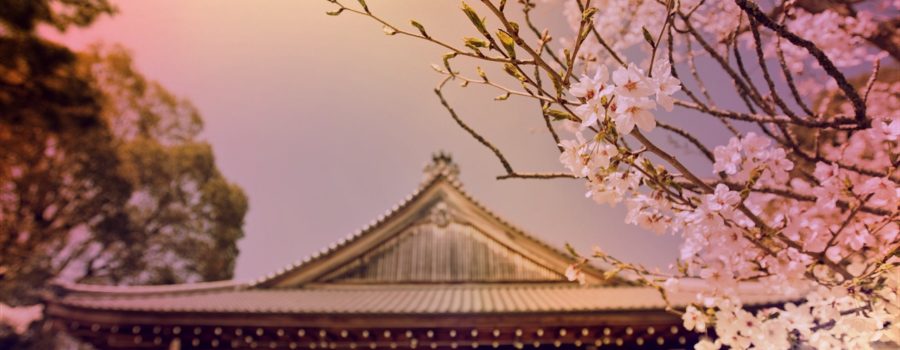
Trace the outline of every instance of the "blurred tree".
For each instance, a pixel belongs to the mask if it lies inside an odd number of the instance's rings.
[[[197,137],[203,127],[200,115],[188,101],[179,98],[137,72],[128,53],[121,47],[93,47],[83,54],[39,37],[38,28],[48,25],[62,31],[72,26],[87,26],[100,16],[115,12],[106,0],[0,0],[0,115],[0,304],[25,305],[40,302],[40,291],[55,279],[107,284],[151,283],[158,284],[226,279],[231,277],[237,252],[236,241],[243,236],[243,221],[248,202],[242,190],[225,179],[216,166],[211,146]],[[45,347],[37,323],[21,338],[0,324],[0,348]]]
[[[209,144],[196,138],[202,129],[202,120],[195,107],[188,102],[173,95],[156,82],[149,81],[135,70],[130,55],[120,47],[108,49],[96,47],[82,57],[103,94],[102,115],[112,133],[120,166],[119,177],[126,179],[129,189],[127,204],[115,215],[105,217],[95,229],[96,237],[79,244],[71,257],[78,261],[79,250],[89,252],[90,259],[76,265],[83,270],[77,274],[82,282],[109,283],[146,283],[163,284],[202,280],[218,280],[231,278],[237,252],[236,241],[243,236],[243,219],[247,209],[247,200],[242,190],[225,179],[216,166],[212,149]],[[109,247],[103,246],[108,238],[112,238]],[[127,242],[125,246],[116,246],[119,241]]]

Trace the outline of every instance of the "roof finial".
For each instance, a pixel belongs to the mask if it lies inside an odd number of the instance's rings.
[[[423,173],[424,173],[423,184],[437,176],[442,176],[451,181],[456,181],[459,173],[459,168],[457,164],[453,162],[452,157],[448,152],[440,151],[432,154],[432,161],[425,166]]]

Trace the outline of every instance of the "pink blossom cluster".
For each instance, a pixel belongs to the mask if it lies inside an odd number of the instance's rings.
[[[601,204],[625,203],[628,209],[625,221],[658,233],[670,233],[682,236],[678,272],[661,281],[669,292],[677,291],[680,280],[700,278],[710,283],[710,288],[698,295],[698,301],[684,310],[684,327],[701,332],[713,331],[716,338],[703,340],[696,349],[748,348],[789,349],[800,343],[819,349],[867,349],[876,341],[900,343],[900,219],[900,177],[897,173],[900,144],[900,83],[875,81],[864,89],[869,125],[853,130],[784,130],[780,133],[814,140],[811,150],[763,132],[739,131],[725,144],[712,148],[713,171],[692,184],[668,162],[645,156],[646,149],[634,149],[624,142],[625,136],[652,132],[656,126],[657,105],[671,112],[682,83],[670,74],[671,67],[658,54],[651,73],[639,68],[651,62],[616,64],[609,50],[590,35],[576,55],[586,72],[567,92],[581,103],[573,110],[582,123],[571,127],[575,138],[561,141],[560,161],[575,177],[586,179],[587,196]],[[829,9],[814,13],[785,0],[782,21],[790,31],[815,43],[838,68],[854,67],[884,59],[886,53],[863,42],[877,30],[878,8],[865,8],[848,17]],[[762,49],[766,59],[777,60],[779,44],[789,71],[798,74],[799,91],[819,114],[807,117],[827,121],[855,114],[852,103],[834,98],[840,90],[805,48],[787,44],[769,32]],[[609,1],[593,4],[601,11],[593,26],[617,53],[646,42],[641,29],[657,33],[668,10],[661,2]],[[736,32],[745,48],[753,49],[755,42],[745,26],[751,25],[746,15],[733,1],[682,0],[679,5],[692,13],[690,23],[719,48]],[[793,303],[755,310],[745,309],[737,286],[759,282]],[[575,0],[566,2],[565,14],[575,32],[581,27],[582,12]],[[900,1],[878,5],[896,11]],[[787,121],[789,116],[771,113],[774,120]],[[570,278],[579,279],[577,269],[572,269]],[[618,64],[610,80],[609,67]]]

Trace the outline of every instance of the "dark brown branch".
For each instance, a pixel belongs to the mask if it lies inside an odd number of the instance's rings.
[[[523,11],[525,19],[526,24],[535,36],[542,40],[544,36],[533,23],[530,14],[534,6],[530,1],[526,1],[523,5]],[[552,49],[549,49],[542,51],[547,53],[554,61],[562,67],[564,64],[559,58],[553,51]],[[546,41],[549,43],[549,40]]]
[[[517,29],[512,26],[506,18],[506,16],[492,3],[488,0],[482,0],[482,3],[491,10],[504,26],[508,33],[514,40],[516,44],[527,52],[533,59],[534,63],[542,67],[551,78],[561,84],[566,85],[566,82],[564,82],[558,72],[557,72],[545,62],[541,56],[518,35]]]
[[[448,103],[443,95],[440,87],[434,89],[435,94],[439,97],[441,103],[458,125],[471,135],[474,138],[483,145],[492,151],[499,160],[507,174],[515,173],[510,164],[500,150],[489,141],[482,136],[464,122],[459,117],[452,107]]]
[[[668,58],[670,65],[670,73],[674,78],[681,80],[678,73],[673,55],[674,49],[674,43],[672,31],[677,30],[673,23],[668,34]],[[711,99],[705,89],[704,85],[696,72],[696,67],[693,66],[694,56],[690,47],[690,37],[685,34],[685,39],[688,47],[692,73],[695,80],[701,88],[701,92],[706,96],[707,100],[711,103]],[[707,105],[699,100],[693,92],[686,86],[682,84],[682,89],[694,103],[704,111],[708,109]],[[729,121],[723,117],[719,116],[715,116],[733,135],[737,136],[739,133]]]
[[[696,110],[716,116],[719,116],[735,120],[753,122],[795,124],[807,127],[816,128],[826,128],[846,130],[853,130],[858,129],[858,125],[856,124],[855,120],[840,116],[834,118],[830,121],[823,121],[803,119],[797,121],[793,121],[786,117],[782,116],[773,116],[754,114],[723,110],[708,106],[703,106],[686,101],[676,99],[674,103],[679,106]]]
[[[791,120],[796,121],[800,120],[800,117],[795,114],[786,104],[781,98],[777,92],[775,84],[770,73],[764,55],[757,21],[751,17],[750,19],[751,25],[750,25],[752,36],[754,40],[754,46],[757,58],[757,64],[761,67],[764,79],[766,81],[769,91],[769,97]]]
[[[495,178],[499,180],[512,179],[555,179],[559,178],[580,179],[569,173],[507,173],[509,174],[500,175]]]
[[[780,37],[776,39],[775,48],[779,64],[783,73],[788,86],[795,101],[807,115],[815,118],[817,115],[808,106],[801,97],[794,81],[793,75],[787,65],[783,50],[781,47],[781,39]]]
[[[747,0],[735,0],[735,3],[744,10],[747,14],[766,27],[774,31],[777,35],[786,39],[795,45],[805,49],[815,58],[828,75],[833,78],[849,100],[853,106],[856,120],[862,128],[866,128],[870,126],[871,122],[866,115],[866,107],[864,101],[842,73],[836,67],[830,59],[812,42],[800,37],[789,31],[786,27],[775,22],[759,9],[758,5]]]
[[[713,153],[695,137],[689,133],[683,130],[668,124],[661,122],[657,121],[657,125],[661,128],[672,132],[684,138],[694,145],[708,160],[714,162],[715,160]]]
[[[878,23],[877,29],[873,35],[864,38],[867,40],[879,48],[889,53],[895,60],[900,61],[900,18],[895,18]]]
[[[782,197],[804,202],[809,202],[813,203],[817,200],[816,196],[798,193],[788,189],[776,188],[764,186],[756,186],[751,188],[751,192],[773,194]],[[711,186],[719,184],[724,184],[734,191],[740,191],[746,188],[746,184],[730,181],[713,180],[707,183]],[[880,208],[868,206],[861,206],[860,209],[863,212],[875,215],[884,216],[889,216],[893,214],[890,211]],[[845,209],[849,209],[853,207],[851,204],[843,200],[838,200],[836,204],[839,208]],[[689,182],[680,181],[678,184],[687,189],[697,189],[696,184]]]

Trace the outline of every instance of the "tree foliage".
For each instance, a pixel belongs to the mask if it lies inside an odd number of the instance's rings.
[[[100,16],[115,12],[106,0],[15,1],[5,0],[0,1],[0,104],[0,302],[12,305],[25,305],[39,302],[41,293],[54,279],[101,284],[158,284],[231,279],[248,201],[241,188],[227,180],[217,167],[211,146],[200,137],[203,125],[199,111],[188,101],[175,95],[137,71],[125,48],[96,46],[79,53],[40,37],[36,30],[46,24],[61,30],[74,26],[87,26]],[[0,329],[0,338],[10,335],[8,329]]]

